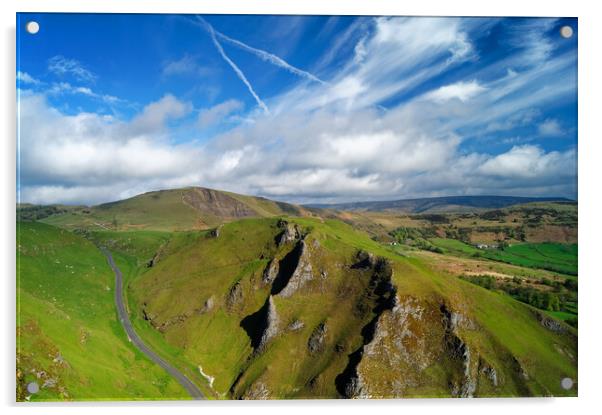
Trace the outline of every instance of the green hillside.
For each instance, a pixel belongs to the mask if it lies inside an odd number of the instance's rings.
[[[183,388],[165,372],[132,347],[116,316],[114,301],[114,276],[104,257],[92,243],[73,233],[42,223],[17,222],[17,400],[109,400],[142,399],[188,399]],[[30,382],[36,382],[41,390],[31,396],[26,389]]]
[[[291,204],[276,202],[261,198],[197,187],[188,188],[154,191],[123,200],[90,207],[74,208],[67,211],[61,211],[43,218],[43,222],[70,229],[83,228],[98,230],[149,230],[170,231],[211,228],[223,223],[247,217],[268,217],[285,214],[302,215],[307,213],[304,209]]]
[[[140,268],[148,256],[137,251],[139,268],[129,280],[128,299],[136,323],[181,369],[199,368],[217,398],[327,398],[342,397],[552,396],[576,395],[576,388],[566,391],[559,384],[564,377],[577,378],[577,330],[502,293],[490,291],[448,275],[434,272],[423,260],[402,257],[339,221],[305,218],[241,219],[224,225],[217,236],[211,232],[173,233],[170,239],[161,242],[160,254],[149,268]]]

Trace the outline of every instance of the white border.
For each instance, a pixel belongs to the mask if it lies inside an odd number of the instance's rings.
[[[2,89],[0,107],[2,135],[1,148],[2,201],[0,205],[3,231],[0,240],[0,262],[3,267],[2,312],[2,372],[0,386],[5,413],[32,413],[103,414],[120,408],[122,413],[127,407],[128,414],[165,414],[168,410],[184,414],[221,411],[232,412],[304,414],[324,410],[365,414],[369,411],[419,413],[507,414],[514,411],[559,414],[590,412],[597,406],[602,384],[600,317],[602,313],[599,300],[602,296],[602,272],[595,259],[599,258],[602,214],[602,200],[600,194],[601,160],[600,103],[602,70],[600,56],[602,33],[602,16],[594,6],[595,2],[562,1],[528,2],[524,0],[500,0],[493,2],[470,0],[439,1],[425,0],[406,2],[391,0],[289,0],[280,1],[242,0],[210,1],[170,0],[88,0],[84,1],[54,0],[4,0],[0,2],[2,27],[0,78]],[[373,401],[369,402],[315,401],[238,402],[110,404],[85,404],[29,406],[14,404],[15,256],[15,119],[15,15],[16,11],[59,12],[96,12],[290,14],[448,15],[479,16],[575,16],[579,18],[579,268],[580,279],[579,399],[506,399],[461,401],[443,400]]]

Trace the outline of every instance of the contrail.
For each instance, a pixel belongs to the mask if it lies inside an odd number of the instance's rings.
[[[299,76],[300,76],[319,83],[325,85],[326,83],[312,74],[291,65],[278,56],[260,49],[257,49],[230,37],[216,30],[216,35],[222,39],[242,49],[254,54],[265,61],[271,63]]]
[[[252,47],[238,40],[232,38],[218,31],[213,30],[216,36],[232,44],[257,56],[263,60],[286,70],[294,74],[308,79],[326,86],[327,83],[314,75],[308,72],[298,68],[290,64],[278,56],[266,51]],[[212,26],[200,16],[196,16],[207,28]]]
[[[214,30],[212,26],[202,19],[201,17],[197,16],[198,19],[205,25],[211,36],[213,42],[216,48],[222,57],[231,67],[244,84],[246,85],[249,91],[256,101],[259,106],[263,109],[266,114],[270,113],[268,108],[265,104],[259,97],[254,90],[252,86],[242,71],[226,54],[221,45],[218,41]]]

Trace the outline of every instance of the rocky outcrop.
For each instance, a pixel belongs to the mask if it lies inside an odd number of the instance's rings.
[[[367,293],[358,305],[358,309],[366,309],[365,300],[376,297],[372,304],[372,311],[376,314],[363,328],[361,332],[363,340],[363,344],[349,355],[349,361],[343,372],[335,378],[336,389],[344,398],[371,398],[371,393],[365,381],[361,366],[364,361],[363,358],[366,353],[370,353],[370,344],[375,340],[375,336],[379,335],[378,325],[380,319],[385,312],[395,307],[396,303],[396,289],[392,282],[392,270],[391,265],[385,258],[376,258],[370,254],[359,251],[359,261],[362,269],[372,268],[372,275]],[[371,265],[366,265],[365,259],[370,261]],[[380,335],[386,334],[380,331]]]
[[[238,281],[231,287],[226,297],[226,306],[228,310],[232,310],[237,305],[241,303],[243,299],[243,290],[240,281]]]
[[[279,271],[279,263],[276,259],[272,259],[264,270],[262,277],[262,284],[264,285],[268,285],[272,284],[278,275]]]
[[[287,328],[288,331],[297,331],[303,328],[306,325],[300,320],[297,319],[292,322],[291,322]]]
[[[305,240],[301,240],[297,249],[298,251],[298,256],[297,263],[292,274],[284,287],[278,294],[284,297],[289,297],[308,282],[313,279],[313,269],[310,260],[310,252]]]
[[[461,314],[449,310],[445,304],[441,304],[440,309],[443,317],[442,319],[445,329],[445,350],[452,361],[460,362],[463,368],[463,379],[459,382],[450,382],[452,396],[467,397],[473,397],[477,384],[478,362],[479,364],[478,355],[475,359],[472,355],[470,347],[462,340],[458,333],[458,328],[468,328],[474,326],[470,321]]]
[[[324,349],[325,344],[326,342],[327,326],[325,322],[322,322],[314,329],[310,336],[308,340],[308,345],[307,343],[308,350],[311,355],[321,353]]]
[[[296,224],[293,224],[283,220],[281,220],[278,224],[279,227],[283,229],[282,233],[277,237],[277,242],[278,246],[282,246],[282,245],[296,241],[300,238],[300,232]]]
[[[547,329],[555,333],[563,334],[567,332],[567,328],[563,324],[556,320],[538,311],[535,311],[535,314],[540,324]]]
[[[269,295],[267,303],[266,318],[265,327],[260,340],[258,348],[261,352],[264,349],[268,342],[278,334],[279,319],[274,302],[273,297]]]
[[[448,381],[450,395],[460,397],[473,397],[478,387],[479,369],[496,387],[498,383],[498,375],[494,368],[483,365],[479,356],[462,338],[461,331],[475,329],[476,325],[462,313],[450,311],[446,305],[438,305],[429,300],[420,299],[413,297],[400,297],[393,288],[394,297],[393,301],[381,301],[380,314],[376,306],[377,314],[369,325],[362,330],[364,345],[349,356],[349,366],[337,379],[337,388],[342,395],[349,398],[400,398],[423,383],[425,370],[434,365],[443,365],[450,374]]]
[[[266,384],[261,381],[255,381],[247,390],[241,398],[241,399],[246,400],[266,400],[271,398],[271,394]]]
[[[256,312],[246,317],[241,321],[240,325],[247,333],[250,339],[252,347],[257,354],[263,351],[267,345],[279,332],[279,318],[274,301],[274,297],[270,295],[262,307]]]
[[[198,314],[202,314],[207,313],[213,310],[215,303],[214,298],[215,297],[211,296],[205,300],[203,304],[200,308],[196,310]]]
[[[496,369],[489,365],[488,363],[481,359],[479,363],[479,372],[484,375],[487,379],[489,379],[492,385],[492,386],[497,387],[498,385],[498,377]]]

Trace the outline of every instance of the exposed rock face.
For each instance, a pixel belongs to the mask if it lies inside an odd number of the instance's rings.
[[[371,390],[366,384],[364,375],[361,365],[365,362],[364,355],[370,351],[370,345],[375,341],[375,336],[379,334],[378,325],[380,319],[385,312],[395,307],[396,303],[396,290],[391,281],[393,273],[390,263],[386,260],[382,258],[377,259],[367,253],[361,256],[360,261],[361,263],[365,258],[370,260],[373,273],[370,282],[368,298],[376,296],[371,310],[376,314],[368,324],[362,328],[363,345],[349,355],[349,361],[347,366],[343,372],[335,379],[337,389],[344,397],[351,398],[367,398],[371,397]],[[365,310],[368,305],[361,301],[358,305],[358,309]],[[381,332],[381,335],[386,335],[386,333]]]
[[[404,396],[407,391],[420,386],[426,381],[424,374],[426,369],[433,365],[444,365],[451,373],[448,382],[451,396],[471,397],[476,393],[479,369],[489,378],[495,387],[498,382],[497,372],[492,368],[482,366],[479,357],[461,337],[459,330],[473,330],[476,324],[462,314],[448,310],[445,305],[438,306],[432,303],[412,297],[400,297],[397,293],[391,307],[385,307],[375,318],[371,337],[367,326],[363,331],[368,333],[364,338],[365,343],[363,347],[350,355],[350,365],[355,362],[355,370],[349,370],[346,382],[338,389],[345,396],[351,398],[399,398]]]
[[[296,241],[300,237],[300,233],[297,225],[289,223],[285,221],[281,220],[278,224],[279,227],[283,228],[282,232],[279,236],[276,243],[280,246],[288,243]]]
[[[243,300],[243,291],[240,282],[236,282],[230,289],[226,298],[226,305],[229,310],[233,308]]]
[[[271,394],[264,382],[257,381],[251,385],[251,386],[245,393],[241,398],[245,400],[266,400],[271,398]]]
[[[493,386],[497,387],[498,385],[498,380],[497,371],[483,360],[481,360],[480,365],[480,373],[481,373],[487,377],[491,382]]]
[[[568,330],[561,323],[550,317],[549,317],[538,311],[535,312],[535,313],[538,320],[542,326],[551,331],[557,333],[564,333]]]
[[[292,331],[297,331],[301,329],[305,326],[303,322],[300,320],[294,320],[287,328],[287,330]]]
[[[270,340],[278,334],[279,319],[274,302],[273,298],[270,294],[267,304],[268,304],[266,315],[266,321],[265,328],[262,334],[259,345],[258,349],[262,351]]]
[[[322,352],[324,349],[325,341],[326,343],[327,326],[325,322],[318,325],[313,331],[309,338],[308,343],[308,350],[311,355],[316,354]]]
[[[198,311],[199,314],[203,314],[209,312],[213,309],[214,305],[214,300],[213,296],[210,296],[203,304],[203,305]]]
[[[470,321],[460,314],[449,310],[446,305],[442,304],[440,309],[443,316],[442,320],[445,328],[445,349],[452,361],[461,362],[463,369],[463,379],[459,382],[451,381],[451,391],[453,396],[468,397],[473,397],[476,390],[479,358],[472,358],[470,347],[459,337],[457,330],[459,327],[466,328],[474,326]]]
[[[279,264],[278,260],[272,259],[267,266],[264,271],[262,277],[262,283],[265,285],[270,285],[275,280],[278,275],[279,269]]]
[[[283,297],[290,297],[307,282],[313,279],[313,269],[310,260],[310,253],[305,240],[300,240],[298,248],[298,258],[297,263],[292,274],[281,291],[277,293]]]
[[[182,194],[182,201],[196,210],[206,214],[211,214],[218,217],[229,218],[240,218],[245,217],[258,216],[256,212],[243,203],[223,192],[219,192],[211,189],[201,188],[190,188]]]

